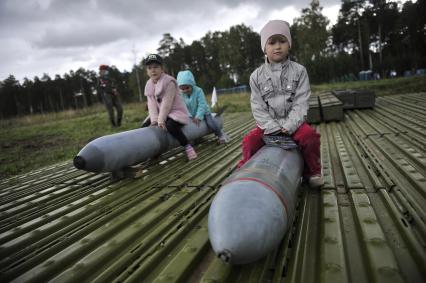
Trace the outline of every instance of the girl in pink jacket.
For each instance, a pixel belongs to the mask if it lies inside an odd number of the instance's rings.
[[[147,97],[147,102],[149,114],[149,120],[145,124],[152,126],[157,126],[164,130],[166,130],[174,137],[178,140],[181,145],[185,147],[186,154],[189,160],[195,159],[197,155],[194,149],[189,143],[187,138],[181,130],[182,126],[189,123],[189,116],[188,111],[184,102],[179,94],[179,92],[176,80],[171,76],[165,73],[163,67],[163,61],[160,55],[154,54],[149,54],[144,63],[146,65],[148,77],[150,78],[145,85],[145,94]]]

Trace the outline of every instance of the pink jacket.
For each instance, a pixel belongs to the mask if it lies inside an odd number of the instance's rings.
[[[183,124],[189,124],[189,114],[185,104],[179,93],[179,92],[176,80],[170,75],[163,73],[156,84],[150,78],[145,85],[145,95],[147,98],[149,114],[151,122],[165,122],[168,117]]]

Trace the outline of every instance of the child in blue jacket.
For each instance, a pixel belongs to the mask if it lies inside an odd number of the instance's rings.
[[[213,131],[218,138],[220,143],[227,143],[228,139],[227,135],[219,127],[216,122],[211,115],[211,111],[207,103],[203,90],[197,86],[193,75],[191,71],[187,70],[183,71],[180,71],[177,76],[177,80],[181,95],[188,109],[190,117],[197,126],[203,120],[205,120],[208,127],[213,130]]]

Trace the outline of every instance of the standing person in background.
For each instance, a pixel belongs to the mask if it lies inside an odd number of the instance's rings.
[[[121,124],[123,113],[121,98],[114,81],[110,76],[109,66],[105,65],[100,65],[99,70],[99,87],[102,100],[108,112],[109,117],[112,127],[117,127],[121,126]],[[114,108],[115,106],[117,114],[117,119],[115,119]]]
[[[193,75],[191,71],[186,70],[184,71],[180,71],[177,76],[177,80],[180,91],[184,101],[187,107],[189,112],[189,116],[198,127],[200,121],[205,120],[208,127],[213,130],[213,131],[218,138],[219,143],[228,143],[228,138],[224,131],[220,129],[219,125],[217,123],[212,116],[203,91],[200,87],[197,86]]]
[[[317,188],[325,184],[321,173],[320,152],[320,135],[304,121],[309,107],[308,100],[311,93],[308,75],[304,66],[292,61],[288,57],[291,46],[291,36],[288,22],[278,20],[274,20],[268,22],[262,29],[260,33],[262,50],[265,54],[265,63],[256,69],[250,76],[251,100],[251,107],[253,116],[256,121],[257,127],[252,130],[244,137],[242,142],[243,158],[238,164],[239,168],[252,157],[264,144],[262,135],[282,135],[291,137],[298,145],[304,159],[304,177],[308,180],[311,187]]]
[[[149,121],[148,119],[144,125],[157,126],[164,130],[167,130],[173,137],[177,139],[181,146],[183,146],[187,155],[188,160],[196,159],[197,155],[194,149],[189,143],[187,138],[182,131],[182,126],[189,123],[189,116],[188,111],[182,98],[179,94],[179,92],[176,80],[171,76],[164,72],[162,57],[157,54],[149,54],[144,63],[147,69],[147,73],[150,79],[147,82],[145,86],[145,95],[147,96],[147,100],[149,115]]]

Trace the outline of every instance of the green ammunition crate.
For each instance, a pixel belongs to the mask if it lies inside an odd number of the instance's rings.
[[[373,91],[366,89],[357,89],[352,91],[354,91],[355,102],[355,106],[357,109],[368,108],[374,108],[375,103],[375,99],[376,97],[374,91]]]
[[[345,90],[333,90],[332,93],[334,95],[343,103],[343,109],[355,109],[370,108],[374,108],[375,102],[375,92],[367,89],[347,89]]]
[[[319,102],[318,97],[317,95],[311,95],[308,102],[309,103],[309,107],[307,115],[307,122],[310,124],[316,124],[321,122],[321,114]]]
[[[334,95],[343,103],[343,109],[355,109],[355,95],[353,91],[354,90],[347,89],[345,90],[333,90],[332,93]]]
[[[343,103],[335,96],[329,92],[327,93],[322,93],[319,97],[320,104],[322,115],[322,119],[324,122],[333,121],[343,121],[344,119],[343,107]]]

